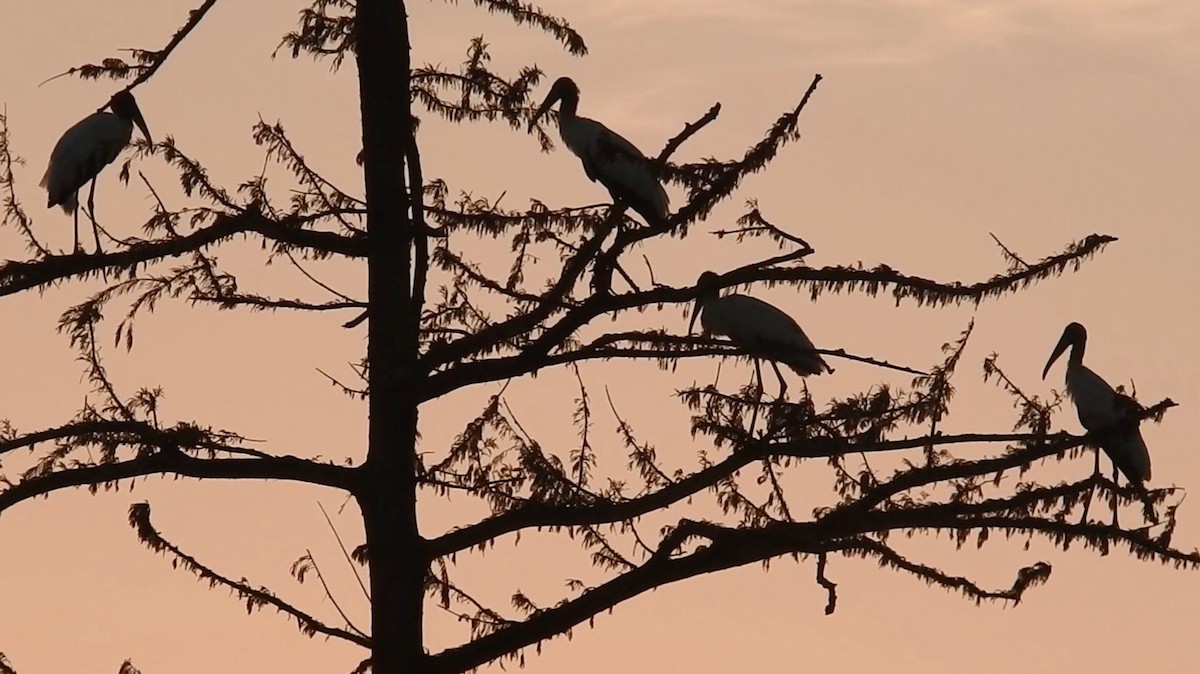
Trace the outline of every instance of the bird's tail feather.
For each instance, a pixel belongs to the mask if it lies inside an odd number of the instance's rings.
[[[59,205],[69,215],[74,214],[78,207],[78,189],[72,190],[64,196],[59,194],[55,194],[54,189],[50,184],[51,173],[54,166],[49,166],[46,171],[41,180],[39,186],[47,189],[48,193],[47,208],[52,208]]]
[[[790,355],[784,362],[788,367],[801,376],[818,375],[826,373],[832,373],[833,369],[821,358],[819,354],[814,352]]]
[[[60,204],[59,203],[64,212],[70,215],[75,213],[78,207],[78,191],[71,192]]]
[[[1135,428],[1130,431],[1117,431],[1114,437],[1108,438],[1100,444],[1102,448],[1120,472],[1129,482],[1140,486],[1142,482],[1151,480],[1151,469],[1148,452],[1139,431]]]

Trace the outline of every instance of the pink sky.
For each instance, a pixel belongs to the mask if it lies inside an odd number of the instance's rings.
[[[1040,369],[1066,322],[1081,321],[1090,331],[1087,363],[1114,385],[1132,381],[1147,404],[1169,396],[1181,405],[1159,426],[1144,427],[1157,486],[1200,484],[1196,335],[1200,189],[1200,6],[1190,0],[1061,2],[885,0],[880,2],[544,0],[546,11],[567,16],[588,41],[589,57],[569,57],[551,39],[464,4],[410,2],[416,62],[454,64],[473,35],[485,34],[500,72],[534,60],[551,76],[572,75],[582,90],[581,114],[601,120],[650,153],[719,100],[722,116],[681,150],[679,159],[737,154],[798,100],[815,72],[826,76],[801,122],[804,137],[697,229],[689,242],[655,265],[660,281],[676,285],[753,260],[756,251],[707,236],[741,214],[744,199],[757,198],[766,217],[813,244],[812,265],[878,263],[937,280],[979,281],[1005,268],[989,231],[1023,256],[1038,258],[1094,231],[1121,238],[1080,272],[983,306],[934,311],[872,298],[754,291],[795,315],[816,344],[926,367],[973,317],[978,325],[959,375],[951,429],[1004,432],[1015,418],[1007,397],[981,380],[979,363],[990,353],[1031,394],[1061,388],[1061,364],[1044,384]],[[1006,587],[1018,567],[1044,559],[1054,575],[1016,608],[973,603],[860,561],[833,559],[828,573],[839,585],[839,610],[828,618],[811,563],[784,561],[691,580],[636,598],[528,659],[525,672],[790,671],[1193,671],[1200,575],[1135,560],[1005,541],[957,553],[945,538],[897,541],[900,550],[990,586]],[[129,503],[148,499],[163,535],[225,574],[263,584],[330,622],[338,620],[316,584],[296,585],[287,568],[310,548],[355,622],[365,627],[368,610],[319,515],[316,499],[334,513],[344,497],[316,488],[153,479],[113,493],[63,492],[0,515],[0,648],[21,673],[112,672],[128,657],[148,674],[242,671],[337,672],[350,670],[363,656],[355,647],[301,637],[284,617],[246,610],[141,547],[125,521]],[[331,388],[315,368],[348,376],[366,333],[338,327],[347,316],[240,315],[170,302],[140,324],[135,351],[108,353],[109,370],[124,389],[160,384],[167,391],[164,419],[192,419],[240,431],[278,454],[362,458],[366,409]],[[356,87],[351,66],[333,75],[321,64],[269,57],[280,36],[294,26],[298,2],[221,3],[138,97],[156,140],[169,135],[231,187],[260,171],[263,159],[248,134],[256,119],[281,120],[306,157],[344,189],[360,192]],[[37,183],[57,136],[108,98],[113,83],[39,82],[69,67],[131,47],[158,48],[191,8],[191,1],[13,2],[0,13],[0,89],[18,154],[20,197],[53,248],[71,246],[70,219],[44,205]],[[428,118],[421,131],[426,176],[515,207],[534,197],[552,204],[588,204],[607,198],[563,148],[543,155],[532,138],[501,125],[458,127]],[[0,299],[0,416],[24,431],[59,424],[75,413],[88,389],[56,317],[85,293],[76,287]],[[692,361],[670,374],[649,366],[583,368],[595,396],[608,385],[617,404],[668,465],[688,469],[704,445],[688,435],[686,412],[671,391],[715,376],[716,361]],[[503,610],[518,587],[547,605],[566,595],[565,578],[600,579],[574,544],[548,535],[528,535],[457,563],[460,581]],[[563,371],[516,383],[507,394],[517,416],[547,447],[570,448],[571,376]],[[111,168],[97,186],[98,215],[115,234],[136,234],[153,204],[143,186],[122,187]],[[423,450],[438,452],[495,389],[479,386],[422,410]],[[256,272],[257,245],[239,245],[218,254],[266,292],[309,293],[312,286],[284,266]],[[884,381],[905,386],[905,376],[843,361],[834,375],[809,382],[818,402]],[[430,534],[481,516],[477,508],[429,501],[421,513]],[[617,475],[626,462],[607,412],[597,419],[602,474]],[[806,508],[830,502],[827,474],[815,467],[797,482],[796,499]],[[344,265],[321,268],[322,278],[346,292],[363,294],[361,270]],[[462,639],[458,626],[435,611],[427,623],[431,649]],[[167,168],[154,161],[142,167],[172,206],[184,203]],[[1187,550],[1200,541],[1200,519],[1186,502],[1174,543]],[[1032,473],[1050,481],[1087,475],[1088,458]],[[686,330],[681,307],[629,322]],[[353,504],[334,518],[345,538],[361,541]],[[16,236],[0,230],[0,259],[25,257]],[[737,382],[747,368],[725,363],[721,381]],[[464,242],[467,251],[507,250],[506,244]],[[645,532],[695,509],[647,520]],[[1081,430],[1070,409],[1057,419],[1069,431]],[[28,459],[4,457],[10,476]]]

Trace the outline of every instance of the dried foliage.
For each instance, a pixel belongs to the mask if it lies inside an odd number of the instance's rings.
[[[135,503],[129,509],[129,522],[136,532],[139,540],[149,548],[169,558],[174,568],[180,568],[195,575],[212,587],[224,587],[231,591],[244,602],[248,613],[266,607],[270,607],[294,619],[301,633],[311,637],[318,634],[340,638],[365,647],[370,647],[370,639],[356,631],[349,631],[326,625],[315,618],[283,601],[266,588],[253,586],[244,580],[238,581],[217,573],[163,538],[150,522],[150,507],[148,503]]]
[[[187,20],[176,32],[161,50],[126,49],[129,55],[128,60],[114,57],[105,58],[99,64],[85,64],[73,67],[56,77],[75,76],[87,80],[110,79],[119,81],[133,79],[124,89],[130,90],[152,77],[176,49],[202,21],[209,10],[216,4],[217,0],[204,0],[199,6],[189,12]]]
[[[466,627],[462,645],[427,656],[423,672],[465,672],[496,660],[523,662],[525,648],[565,634],[639,593],[699,574],[786,558],[814,564],[816,582],[828,593],[827,614],[837,607],[837,585],[828,575],[839,557],[864,558],[975,602],[1017,602],[1052,573],[1044,560],[1014,570],[1011,585],[994,589],[912,557],[902,541],[920,533],[979,548],[999,538],[1108,552],[1119,547],[1142,559],[1196,569],[1200,555],[1171,547],[1179,503],[1172,489],[1121,487],[1097,474],[1076,482],[1044,484],[1040,467],[1083,456],[1109,428],[1079,437],[1051,430],[1061,399],[1030,396],[989,357],[983,373],[1011,397],[1015,412],[1009,433],[948,433],[945,428],[973,325],[945,346],[943,360],[920,369],[834,348],[820,353],[915,374],[907,388],[886,381],[850,396],[818,401],[806,388],[794,399],[765,397],[760,383],[693,386],[679,391],[698,449],[656,447],[628,421],[608,391],[601,406],[578,362],[624,360],[667,369],[686,358],[751,356],[730,342],[685,336],[674,326],[606,332],[600,326],[632,313],[656,316],[697,299],[700,288],[663,285],[654,277],[654,259],[633,248],[655,240],[657,255],[684,254],[689,232],[800,136],[801,117],[820,83],[820,75],[740,157],[676,162],[671,158],[720,116],[719,104],[681,128],[653,160],[666,182],[686,190],[686,199],[663,225],[647,227],[627,217],[621,205],[564,205],[535,200],[522,209],[454,188],[443,178],[422,176],[413,117],[402,163],[412,284],[413,362],[422,379],[410,384],[416,406],[482,383],[498,388],[447,448],[413,450],[416,484],[424,501],[464,496],[483,505],[489,515],[435,536],[406,541],[423,566],[426,606],[446,612]],[[91,294],[61,315],[59,328],[75,350],[93,391],[78,415],[54,428],[24,432],[0,422],[0,456],[23,449],[37,456],[33,466],[10,479],[0,473],[0,510],[66,488],[115,489],[124,481],[150,475],[295,481],[332,487],[368,501],[371,466],[348,467],[257,450],[239,433],[192,421],[159,419],[163,391],[150,385],[128,396],[117,389],[103,362],[109,334],[119,348],[133,349],[136,322],[166,301],[213,305],[226,310],[343,312],[354,326],[378,308],[319,279],[322,264],[366,261],[374,255],[366,198],[337,186],[308,161],[280,122],[256,121],[251,138],[264,152],[264,167],[231,188],[215,183],[200,158],[170,139],[137,146],[120,173],[127,182],[141,162],[158,161],[175,170],[187,205],[168,205],[143,174],[136,172],[155,205],[140,234],[99,255],[58,254],[46,247],[16,196],[21,160],[12,152],[7,119],[0,115],[0,224],[21,236],[29,258],[0,262],[0,297],[85,282]],[[770,243],[774,253],[719,273],[718,287],[789,288],[814,300],[833,294],[881,295],[932,309],[999,299],[1075,269],[1116,239],[1094,233],[1030,264],[1000,244],[1009,267],[984,280],[937,281],[880,265],[809,266],[812,246],[750,202],[734,226],[711,232],[722,241]],[[533,531],[565,534],[580,545],[605,579],[593,585],[568,578],[564,595],[546,602],[513,588],[509,607],[488,606],[454,579],[457,556],[490,549],[502,536]],[[519,133],[530,121],[542,72],[532,65],[506,75],[491,71],[487,42],[471,39],[459,68],[422,65],[409,73],[411,100],[436,119],[457,123],[502,122]],[[219,573],[163,538],[151,524],[148,503],[131,507],[128,521],[146,546],[213,587],[224,587],[244,601],[249,613],[267,606],[295,620],[303,634],[333,636],[370,649],[372,640],[350,622],[309,551],[292,566],[297,581],[315,577],[346,627],[317,619],[264,588]],[[551,447],[529,434],[509,407],[507,382],[569,365],[577,443]],[[352,0],[317,0],[301,11],[299,26],[281,40],[280,51],[341,64],[358,49]],[[263,265],[280,263],[311,281],[310,295],[272,297],[221,264],[215,251],[240,239],[258,244]],[[79,77],[146,81],[200,22],[216,0],[197,7],[164,49],[71,69]],[[582,39],[565,21],[521,1],[473,0],[474,5],[547,33],[575,55],[586,52]],[[1142,526],[1129,529],[1088,519],[1086,506],[1097,496],[1123,508],[1141,508]],[[806,512],[793,503],[798,472],[829,474],[828,498]],[[506,273],[489,272],[466,252],[480,240],[511,252]],[[364,358],[354,367],[362,388],[333,382],[351,397],[370,397],[371,363]],[[1170,399],[1135,411],[1128,423],[1159,422]],[[707,504],[712,521],[675,516],[672,506]],[[268,187],[268,167],[295,186],[283,201]],[[652,532],[642,520],[665,515],[675,523]],[[361,563],[375,562],[365,543],[353,555]],[[534,126],[535,141],[552,148],[546,129]],[[678,457],[696,454],[693,467],[673,467]],[[12,671],[0,654],[0,674]],[[370,657],[353,671],[370,671]]]

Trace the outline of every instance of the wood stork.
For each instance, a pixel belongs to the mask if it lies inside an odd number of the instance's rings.
[[[577,86],[569,77],[560,77],[552,86],[546,98],[529,123],[529,130],[557,102],[561,101],[558,114],[559,131],[564,144],[579,157],[588,178],[605,186],[614,200],[623,203],[635,211],[651,226],[658,226],[664,223],[668,216],[669,199],[648,158],[631,143],[599,122],[576,114],[580,94]]]
[[[786,394],[787,385],[776,363],[780,361],[802,377],[834,372],[815,350],[814,345],[801,328],[791,317],[773,305],[747,295],[729,294],[721,297],[715,284],[719,277],[711,271],[705,271],[695,283],[702,291],[695,304],[688,331],[690,337],[699,314],[703,334],[725,335],[733,342],[753,355],[757,371],[759,358],[768,358],[780,382],[780,398]],[[758,378],[761,386],[761,371]]]
[[[106,106],[111,112],[99,111],[88,116],[67,130],[59,140],[52,151],[49,163],[40,185],[48,191],[48,207],[61,206],[66,213],[74,215],[75,233],[74,252],[80,252],[78,217],[78,194],[80,189],[90,181],[87,209],[92,224],[98,253],[101,249],[97,223],[94,216],[94,191],[96,178],[103,168],[114,161],[130,140],[135,122],[148,142],[152,142],[146,123],[133,95],[127,91],[121,91],[112,97]]]
[[[1070,347],[1071,351],[1066,370],[1065,380],[1067,391],[1075,405],[1080,423],[1088,432],[1103,431],[1097,439],[1098,446],[1110,457],[1114,467],[1114,484],[1118,478],[1118,473],[1124,474],[1129,483],[1138,486],[1151,478],[1150,456],[1135,420],[1131,423],[1131,416],[1141,408],[1132,398],[1118,393],[1101,377],[1082,364],[1087,338],[1086,329],[1081,324],[1073,322],[1066,327],[1043,371],[1043,380],[1055,361]],[[1099,455],[1097,454],[1097,472],[1099,469]]]

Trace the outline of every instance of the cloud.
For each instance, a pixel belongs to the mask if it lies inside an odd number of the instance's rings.
[[[1168,57],[1195,55],[1200,48],[1200,3],[1190,0],[981,0],[741,0],[737,2],[710,0],[606,0],[590,3],[577,15],[582,23],[637,36],[643,29],[673,33],[684,30],[708,33],[718,40],[723,35],[749,33],[765,40],[782,40],[822,52],[824,61],[837,64],[910,64],[946,57],[967,50],[1019,47],[1035,42],[1089,43],[1102,48],[1133,48]]]

